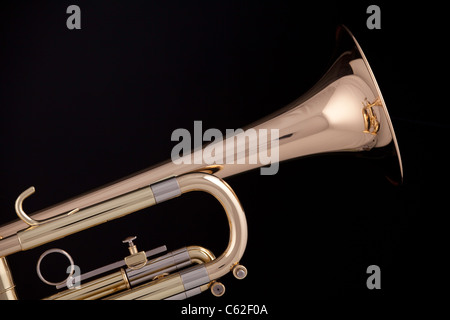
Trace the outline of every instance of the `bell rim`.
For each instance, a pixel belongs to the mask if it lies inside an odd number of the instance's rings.
[[[397,158],[400,171],[400,179],[402,182],[404,177],[403,166],[400,151],[397,138],[395,132],[386,104],[375,76],[369,63],[362,49],[357,40],[347,26],[341,25],[342,29],[349,35],[356,47],[366,67],[371,79],[382,105],[382,109],[389,127],[389,130],[392,136],[392,141],[395,147],[396,156]]]

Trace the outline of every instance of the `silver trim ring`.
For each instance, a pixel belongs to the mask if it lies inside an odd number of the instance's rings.
[[[37,263],[36,268],[37,273],[40,279],[45,283],[49,285],[56,286],[60,285],[65,283],[71,278],[75,271],[74,262],[71,256],[65,251],[61,249],[55,248],[46,251],[41,255]],[[42,275],[40,270],[40,266],[41,262],[45,256],[46,256],[51,253],[58,253],[62,254],[67,257],[70,263],[70,273],[68,277],[64,280],[60,282],[51,282],[45,279]]]

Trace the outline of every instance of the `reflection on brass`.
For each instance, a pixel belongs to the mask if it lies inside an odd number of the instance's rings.
[[[144,251],[138,252],[137,249],[136,245],[134,245],[133,240],[135,240],[136,236],[132,237],[128,237],[127,239],[123,240],[124,243],[128,243],[129,244],[129,248],[130,255],[124,258],[125,262],[128,267],[129,268],[135,270],[139,269],[145,266],[147,262],[147,257],[145,252]]]
[[[9,267],[5,257],[1,257],[0,260],[0,300],[17,300],[17,297],[15,291],[15,285],[13,281]]]
[[[228,246],[224,252],[217,257],[206,249],[194,246],[176,250],[148,261],[135,246],[130,245],[130,255],[124,258],[128,266],[103,275],[89,282],[80,284],[81,289],[69,289],[53,295],[48,299],[184,299],[200,293],[211,287],[214,294],[221,295],[225,292],[224,286],[218,283],[217,279],[232,271],[237,279],[244,279],[248,270],[239,263],[245,251],[248,235],[245,214],[236,195],[228,184],[222,179],[260,167],[260,163],[248,161],[265,144],[254,149],[250,148],[214,162],[204,160],[200,163],[189,161],[180,161],[181,165],[168,161],[93,191],[30,215],[22,209],[23,201],[35,191],[32,187],[23,192],[16,201],[16,212],[19,219],[0,228],[0,299],[16,299],[13,278],[5,257],[23,250],[28,250],[171,199],[193,191],[202,191],[210,194],[220,202],[226,213],[230,230]],[[401,181],[403,176],[402,165],[397,141],[384,99],[365,56],[352,34],[345,27],[339,29],[342,51],[328,72],[305,94],[287,106],[247,128],[257,131],[279,130],[278,147],[279,161],[313,155],[337,152],[365,152],[377,149],[376,158],[389,164],[393,170],[389,170],[390,180]],[[224,141],[213,141],[208,147],[212,149],[216,143],[223,145]],[[235,161],[227,164],[227,157]],[[193,158],[192,153],[182,157]],[[363,105],[361,118],[361,101]]]
[[[119,271],[112,273],[97,279],[81,285],[80,289],[69,289],[62,292],[46,298],[46,300],[94,300],[102,298],[129,288],[128,280],[125,273],[123,269],[120,269]]]
[[[372,108],[375,106],[379,106],[381,107],[383,106],[379,97],[373,103],[369,103],[367,99],[368,98],[365,98],[365,102],[363,102],[363,109],[362,109],[364,120],[365,130],[362,132],[367,133],[369,133],[373,135],[377,134],[380,128],[380,124],[374,111]]]
[[[22,207],[23,203],[23,201],[35,192],[35,188],[34,187],[30,187],[21,194],[19,196],[16,201],[15,205],[15,209],[17,214],[20,219],[26,223],[31,226],[35,226],[52,221],[53,221],[62,217],[66,215],[70,215],[79,211],[79,207],[72,210],[67,213],[54,217],[39,221],[40,220],[35,220],[27,215],[24,211]]]

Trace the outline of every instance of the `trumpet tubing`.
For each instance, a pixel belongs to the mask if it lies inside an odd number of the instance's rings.
[[[6,260],[7,256],[23,250],[28,250],[171,199],[192,191],[202,191],[213,195],[222,205],[227,215],[230,230],[228,246],[217,258],[205,248],[191,247],[186,251],[174,251],[161,257],[148,261],[146,253],[138,251],[131,238],[124,241],[129,243],[130,254],[121,264],[127,265],[82,285],[77,289],[64,290],[47,299],[182,299],[199,293],[210,287],[218,295],[223,294],[224,288],[215,281],[231,271],[239,279],[246,277],[247,269],[239,264],[245,250],[247,241],[247,223],[241,204],[230,186],[222,180],[230,176],[261,167],[261,163],[248,161],[256,151],[267,147],[264,143],[275,146],[279,162],[310,155],[345,152],[374,154],[389,166],[388,173],[393,180],[401,181],[403,175],[401,159],[393,127],[383,97],[370,67],[357,41],[345,27],[339,29],[338,36],[342,49],[336,61],[315,86],[302,96],[281,110],[249,126],[244,133],[250,130],[257,132],[278,132],[270,141],[258,141],[257,147],[246,147],[243,153],[233,143],[236,136],[213,142],[204,148],[215,149],[214,161],[203,154],[202,160],[195,159],[195,151],[183,156],[176,161],[168,161],[101,188],[30,215],[24,212],[22,205],[25,199],[35,191],[32,187],[20,195],[16,203],[16,212],[20,219],[0,228],[0,299],[16,299],[13,279]],[[234,161],[226,163],[231,157]]]
[[[165,278],[166,274],[177,271],[187,266],[194,264],[198,264],[207,263],[215,259],[214,254],[208,250],[204,248],[196,246],[191,246],[186,248],[180,249],[148,262],[144,267],[136,270],[122,268],[117,271],[98,278],[82,285],[77,290],[68,289],[44,299],[47,300],[95,300],[104,298],[128,289],[134,288],[144,283],[149,283],[155,286],[156,282],[152,280]],[[171,291],[164,293],[169,296],[173,295]]]
[[[5,257],[1,257],[0,260],[0,300],[17,300],[17,296],[15,290],[15,286],[7,261]]]

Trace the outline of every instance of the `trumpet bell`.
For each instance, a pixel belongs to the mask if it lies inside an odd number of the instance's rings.
[[[384,100],[380,89],[370,66],[360,46],[354,36],[345,26],[340,26],[336,34],[336,45],[335,61],[322,78],[307,92],[287,106],[249,126],[249,128],[264,129],[279,129],[279,161],[314,155],[335,154],[348,154],[368,159],[376,160],[376,164],[393,184],[399,184],[403,179],[403,168],[396,135]],[[226,173],[229,167],[216,174],[227,176],[238,172]]]
[[[364,119],[365,133],[369,132],[376,137],[374,144],[369,152],[364,152],[359,155],[361,157],[376,160],[377,164],[388,180],[394,184],[400,184],[403,180],[403,168],[401,156],[398,143],[390,116],[384,99],[377,81],[366,57],[360,45],[348,28],[344,26],[340,26],[337,30],[337,51],[342,52],[341,57],[347,56],[349,60],[348,64],[351,68],[353,73],[365,81],[376,98],[370,102],[367,98],[363,103],[364,107],[362,111]]]

